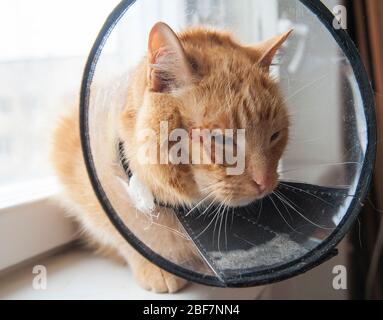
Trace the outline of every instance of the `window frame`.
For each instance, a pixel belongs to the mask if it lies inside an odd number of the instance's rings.
[[[75,224],[67,215],[64,209],[59,206],[58,198],[60,189],[57,183],[52,179],[42,179],[37,181],[27,182],[22,182],[15,185],[7,186],[3,187],[0,192],[0,273],[25,261],[46,253],[68,244],[72,242],[78,238],[78,232]]]

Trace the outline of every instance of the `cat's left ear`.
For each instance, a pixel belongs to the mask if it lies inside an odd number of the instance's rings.
[[[174,31],[166,24],[162,22],[158,22],[152,29],[149,36],[148,51],[148,85],[153,92],[168,92],[173,88],[178,88],[189,84],[192,80],[192,74],[191,67],[186,57],[182,44]]]
[[[269,70],[273,60],[277,52],[282,46],[293,31],[293,28],[287,32],[283,34],[270,38],[264,41],[259,43],[251,48],[257,59],[257,62],[265,69]]]

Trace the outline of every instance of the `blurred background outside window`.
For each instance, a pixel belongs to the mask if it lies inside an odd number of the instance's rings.
[[[0,63],[0,190],[24,183],[44,180],[52,176],[47,155],[52,130],[59,116],[75,103],[79,91],[83,68],[87,56],[100,28],[111,10],[118,4],[119,0],[67,0],[63,1],[41,0],[1,0],[0,5],[0,28],[1,38]]]

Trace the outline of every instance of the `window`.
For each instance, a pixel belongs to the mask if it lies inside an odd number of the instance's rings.
[[[0,61],[0,251],[0,270],[73,239],[74,230],[58,208],[46,199],[59,191],[58,187],[54,180],[48,157],[51,132],[58,116],[66,111],[70,105],[75,103],[81,80],[84,63],[100,28],[108,15],[117,4],[119,0],[71,0],[61,1],[39,0],[2,0],[0,4],[0,35],[1,40]]]
[[[0,2],[0,25],[2,44],[0,52],[0,185],[3,189],[12,184],[18,184],[33,180],[41,180],[51,176],[47,155],[49,144],[50,132],[57,116],[75,101],[79,88],[84,62],[100,27],[108,14],[119,1],[87,0],[77,1],[73,0],[61,1],[37,0],[5,0]]]

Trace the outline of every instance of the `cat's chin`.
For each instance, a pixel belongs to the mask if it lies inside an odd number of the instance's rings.
[[[271,193],[263,193],[261,194],[256,196],[248,197],[244,197],[239,199],[235,199],[225,204],[228,206],[234,208],[238,208],[245,207],[251,204],[268,196]]]
[[[233,200],[226,204],[230,207],[235,208],[245,207],[258,200],[264,198],[262,197],[251,197],[247,198],[246,198],[235,200]]]

